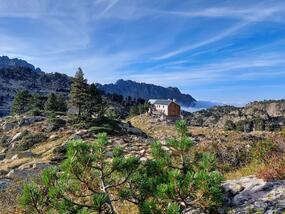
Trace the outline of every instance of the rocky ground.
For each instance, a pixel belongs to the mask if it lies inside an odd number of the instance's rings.
[[[77,139],[81,139],[88,143],[92,143],[96,138],[96,134],[89,129],[77,129],[70,126],[65,116],[59,116],[58,119],[62,121],[56,127],[50,123],[46,117],[32,116],[26,116],[24,117],[7,117],[0,120],[0,213],[11,213],[15,212],[16,198],[19,194],[23,183],[30,182],[30,178],[36,177],[43,169],[52,165],[56,165],[65,158],[66,144],[69,140]],[[254,176],[247,176],[226,181],[223,185],[225,192],[225,205],[218,211],[221,213],[279,213],[285,212],[285,181],[266,182]],[[137,155],[143,160],[149,157],[150,145],[154,139],[159,139],[164,143],[168,138],[175,137],[175,129],[174,124],[168,124],[157,120],[144,115],[135,117],[125,122],[119,124],[119,131],[108,135],[109,145],[110,150],[115,145],[122,145],[126,155],[131,154]],[[271,137],[280,141],[284,140],[278,134],[269,132],[258,132],[248,133],[230,132],[219,129],[215,129],[196,127],[190,127],[191,137],[194,142],[205,147],[214,144],[218,145],[219,150],[223,151],[222,145],[227,145],[232,144],[236,145],[233,152],[235,154],[241,150],[251,146],[261,140]],[[221,156],[224,158],[234,159],[236,156]],[[111,150],[107,155],[112,156]],[[230,153],[225,149],[226,153]]]
[[[66,146],[68,141],[73,140],[83,140],[87,143],[92,143],[97,138],[95,133],[85,129],[77,129],[73,128],[67,123],[67,119],[63,116],[57,119],[64,121],[60,127],[52,127],[47,118],[39,116],[27,116],[23,117],[10,117],[0,120],[0,203],[0,207],[5,209],[9,208],[7,213],[11,212],[10,208],[11,204],[15,206],[15,201],[16,195],[9,195],[10,192],[15,190],[15,185],[18,186],[29,180],[30,177],[36,177],[43,169],[52,165],[56,165],[65,158]],[[140,130],[127,123],[120,123],[120,133],[107,135],[110,143],[109,147],[110,149],[115,145],[122,145],[126,154],[132,154],[138,156],[144,161],[149,153],[149,144],[151,140]],[[7,200],[4,194],[8,194],[11,200]],[[112,156],[111,150],[108,155]],[[15,194],[20,193],[17,190]]]
[[[279,181],[266,182],[253,176],[249,176],[238,179],[226,181],[223,185],[226,193],[225,198],[226,204],[232,208],[226,208],[228,213],[264,213],[268,214],[277,213],[285,213],[285,180]]]
[[[285,124],[285,100],[268,100],[270,101],[253,102],[248,104],[244,107],[224,106],[219,106],[195,112],[188,115],[186,117],[190,125],[194,126],[213,127],[224,128],[227,121],[230,121],[236,124],[240,121],[250,122],[254,124],[249,124],[252,128],[254,130],[260,129],[269,130],[275,129]],[[260,122],[262,122],[264,127],[260,127]]]
[[[219,213],[245,214],[250,213],[285,213],[285,181],[265,181],[256,177],[254,174],[257,167],[255,164],[252,168],[248,167],[248,168],[241,176],[238,169],[236,173],[232,167],[231,171],[225,174],[228,179],[224,182],[223,187],[225,190],[224,205],[225,206],[219,209]],[[203,127],[190,126],[189,131],[192,139],[200,149],[208,149],[214,145],[213,149],[215,150],[216,154],[222,163],[240,162],[239,161],[243,156],[248,157],[250,153],[245,153],[258,142],[268,139],[272,139],[284,148],[285,144],[285,137],[280,135],[278,132],[262,132],[258,131],[247,133],[232,131],[225,131],[222,129]],[[163,142],[168,138],[175,137],[175,128],[174,124],[162,122],[149,116],[144,115],[131,118],[130,120],[133,125],[141,129],[150,136]],[[200,213],[200,211],[192,211],[189,213]]]

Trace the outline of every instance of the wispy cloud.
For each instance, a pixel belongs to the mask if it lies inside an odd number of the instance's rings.
[[[263,20],[268,18],[269,17],[274,21],[276,17],[272,16],[274,14],[282,12],[284,9],[285,4],[280,4],[267,7],[269,6],[268,5],[264,6],[253,6],[249,8],[248,7],[242,8],[220,7],[216,7],[206,8],[201,10],[195,11],[157,11],[160,13],[164,15],[168,15],[197,18],[229,18],[236,19],[253,22],[263,21]]]
[[[202,94],[198,87],[202,84],[205,89],[215,90],[221,83],[230,84],[236,81],[242,82],[272,78],[276,78],[272,84],[285,76],[283,72],[285,68],[284,57],[285,50],[284,35],[285,2],[273,0],[254,0],[250,1],[242,0],[238,2],[228,1],[190,1],[158,0],[148,1],[136,0],[63,0],[59,1],[45,0],[0,0],[0,54],[23,58],[40,67],[47,72],[64,72],[71,75],[75,72],[78,66],[83,67],[89,80],[93,82],[110,82],[120,78],[131,79],[165,85],[179,86],[189,91],[196,89],[197,95]],[[209,96],[223,96],[218,94],[204,93]]]
[[[218,18],[216,17],[223,18],[228,17],[241,19],[241,21],[234,25],[217,33],[217,35],[211,36],[203,40],[187,46],[173,50],[151,59],[156,60],[161,60],[170,58],[186,52],[188,52],[203,46],[216,42],[233,35],[238,32],[244,28],[249,26],[254,23],[262,21],[269,17],[272,19],[276,19],[275,14],[282,12],[282,16],[285,9],[285,4],[280,4],[278,5],[274,5],[270,7],[256,7],[239,9],[233,8],[207,8],[203,10],[199,11],[190,12],[172,11],[158,11],[161,13],[167,15],[171,15],[189,17],[197,17]]]
[[[239,23],[221,32],[214,36],[207,39],[185,47],[171,51],[159,56],[151,58],[153,59],[151,60],[161,60],[165,59],[181,54],[198,48],[212,43],[215,42],[219,41],[224,38],[234,34],[240,30],[241,29],[247,26],[250,23]]]
[[[285,68],[285,62],[284,58],[282,54],[259,54],[261,55],[251,56],[237,57],[224,59],[219,62],[211,63],[204,65],[192,66],[188,64],[179,68],[175,68],[167,67],[162,70],[158,67],[155,67],[149,71],[134,74],[130,76],[131,79],[140,80],[140,79],[154,83],[158,84],[169,85],[173,82],[183,85],[188,84],[198,84],[202,85],[207,84],[211,82],[221,81],[228,82],[235,80],[240,80],[261,79],[267,77],[276,77],[285,75],[285,71],[280,70],[280,66]]]

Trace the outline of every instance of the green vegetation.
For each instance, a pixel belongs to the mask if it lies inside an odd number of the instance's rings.
[[[70,100],[70,104],[73,109],[74,107],[76,112],[74,112],[77,116],[77,120],[80,121],[89,120],[94,116],[102,116],[104,111],[102,97],[95,84],[91,84],[90,87],[87,83],[87,81],[84,77],[84,74],[81,68],[79,68],[75,75],[74,79],[73,80],[73,84],[71,85]]]
[[[142,114],[147,112],[149,108],[149,105],[146,101],[145,103],[132,106],[131,108],[130,106],[130,115],[133,116]]]
[[[86,104],[88,100],[88,86],[87,81],[84,77],[84,74],[81,68],[78,68],[78,71],[77,71],[73,80],[73,84],[71,86],[70,99],[70,103],[73,107],[77,108],[78,112],[78,116],[80,117],[84,110]]]
[[[21,114],[26,112],[30,110],[31,106],[30,104],[31,104],[32,97],[29,93],[29,92],[25,90],[23,91],[19,91],[14,98],[12,105],[12,114]]]
[[[229,131],[231,131],[236,129],[236,126],[234,122],[230,120],[227,120],[224,126],[224,130]]]
[[[15,150],[20,151],[28,150],[29,149],[36,144],[38,144],[45,141],[47,138],[45,134],[41,133],[32,133],[28,131],[25,131],[22,135],[22,136],[19,143],[16,145]]]
[[[237,121],[235,124],[233,121],[229,120],[226,121],[224,126],[224,130],[229,131],[234,130],[242,132],[246,132],[248,133],[252,131],[279,131],[280,129],[280,125],[272,123],[272,124],[269,122],[261,118],[257,117],[253,119],[243,120]]]
[[[63,162],[59,168],[51,168],[44,171],[40,182],[25,185],[20,201],[21,204],[26,211],[30,213],[116,213],[120,212],[115,202],[119,201],[135,205],[140,213],[180,213],[194,207],[209,211],[215,209],[221,202],[222,190],[220,185],[223,179],[220,173],[216,171],[215,158],[211,153],[202,153],[192,157],[191,152],[193,144],[189,139],[185,120],[177,123],[178,139],[170,139],[166,145],[175,153],[165,150],[161,143],[155,142],[152,147],[152,155],[151,159],[141,162],[137,157],[131,156],[125,156],[122,148],[116,147],[111,151],[108,150],[108,142],[106,134],[99,134],[96,142],[92,144],[88,144],[81,141],[72,141],[68,145],[67,159]]]
[[[66,112],[67,110],[67,106],[65,100],[63,96],[58,96],[54,93],[50,93],[48,97],[46,102],[45,103],[45,111],[58,112]]]
[[[65,99],[65,97],[61,95],[56,95],[55,93],[51,93],[48,97],[45,97],[35,93],[36,94],[31,94],[27,91],[19,91],[14,98],[12,106],[12,112],[14,115],[17,114],[22,114],[27,113],[34,116],[38,116],[43,114],[46,112],[65,112],[67,111],[67,107]]]

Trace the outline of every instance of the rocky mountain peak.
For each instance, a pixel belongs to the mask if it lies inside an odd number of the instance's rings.
[[[103,85],[97,84],[98,88],[107,93],[114,93],[122,95],[126,97],[130,96],[136,98],[142,98],[146,100],[151,99],[174,99],[183,106],[189,106],[193,105],[196,101],[191,95],[181,93],[179,89],[175,87],[168,87],[168,88],[152,84],[135,82],[136,81],[119,79],[119,80],[114,83],[108,84]]]
[[[23,60],[16,58],[10,58],[7,56],[0,56],[0,69],[9,68],[14,68],[19,67],[32,69],[30,70],[35,71],[41,71],[41,69],[40,68],[36,68],[31,64],[24,60]]]

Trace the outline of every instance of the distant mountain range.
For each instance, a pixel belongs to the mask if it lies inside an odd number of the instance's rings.
[[[38,68],[36,68],[32,65],[23,60],[15,59],[10,59],[5,56],[0,58],[0,116],[7,115],[10,111],[12,101],[14,97],[18,90],[22,90],[24,89],[29,91],[32,93],[36,93],[47,94],[53,92],[65,93],[69,92],[71,83],[71,78],[65,74],[57,73],[47,73],[43,72]]]
[[[13,69],[17,67],[28,68],[33,71],[41,71],[41,69],[40,68],[36,68],[31,64],[23,60],[16,58],[10,59],[9,57],[5,56],[0,56],[0,69],[4,69],[11,68]]]
[[[179,89],[175,87],[170,87],[166,88],[161,86],[153,85],[155,84],[139,83],[134,81],[128,80],[124,80],[120,79],[114,84],[104,84],[106,85],[97,84],[97,87],[107,93],[115,93],[123,95],[125,97],[131,96],[132,97],[138,98],[142,98],[146,100],[151,99],[174,99],[180,104],[187,107],[194,106],[196,101],[191,95],[181,93]]]
[[[17,91],[25,89],[33,93],[47,94],[52,92],[67,93],[69,92],[72,78],[64,74],[58,73],[44,73],[40,68],[36,68],[31,64],[23,60],[15,58],[11,59],[5,55],[0,58],[0,116],[5,115],[9,113],[12,101]],[[174,99],[181,105],[186,108],[200,109],[215,105],[214,103],[197,101],[190,95],[181,93],[179,89],[175,87],[165,87],[154,85],[155,84],[139,83],[134,81],[122,79],[113,84],[97,84],[97,87],[107,93],[115,93],[120,94],[126,97],[130,96],[134,98],[142,98],[146,100],[151,99]]]

